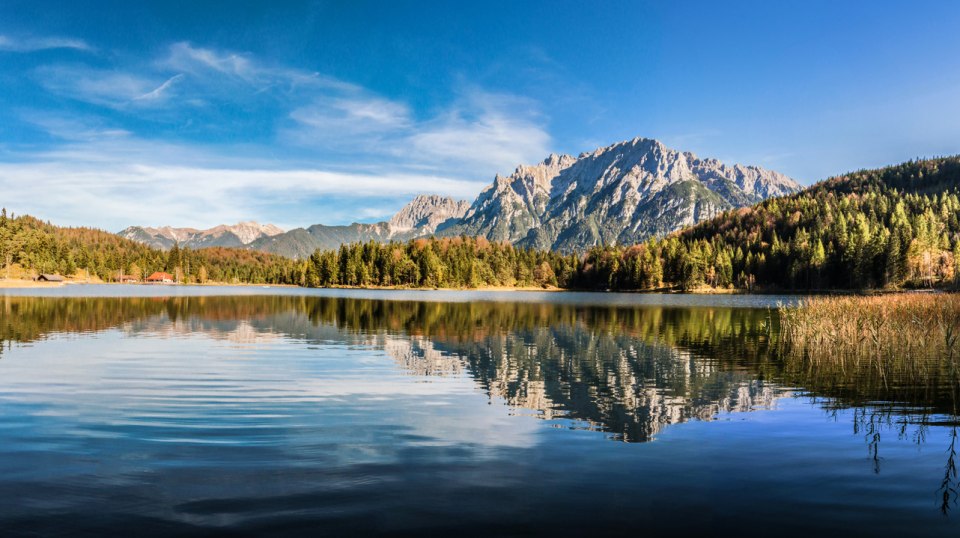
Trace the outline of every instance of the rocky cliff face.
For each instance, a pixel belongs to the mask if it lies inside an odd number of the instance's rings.
[[[510,177],[496,176],[494,183],[482,191],[460,222],[446,230],[446,234],[455,235],[483,236],[491,240],[517,242],[523,239],[533,230],[540,226],[549,204],[553,181],[563,171],[575,163],[576,159],[567,155],[560,156],[553,154],[540,163],[532,166],[520,165]]]
[[[388,221],[390,233],[394,235],[413,233],[417,235],[424,235],[431,234],[436,231],[438,227],[452,220],[456,221],[462,218],[470,207],[470,203],[466,201],[458,201],[451,198],[434,195],[419,195],[396,214]]]
[[[714,159],[701,159],[692,153],[673,150],[652,139],[637,138],[574,157],[552,155],[537,166],[520,166],[510,177],[497,177],[492,185],[482,192],[460,223],[443,230],[443,234],[483,235],[492,240],[507,240],[522,246],[568,251],[581,250],[597,244],[631,244],[653,236],[662,235],[711,217],[724,210],[752,204],[765,198],[795,192],[801,187],[785,175],[753,166],[725,165]]]
[[[215,247],[238,247],[246,245],[261,238],[274,236],[285,233],[281,228],[271,224],[261,225],[256,222],[249,221],[239,223],[235,225],[220,225],[210,229],[202,230],[191,228],[177,228],[166,226],[156,228],[150,227],[132,226],[121,231],[119,235],[154,247],[166,250],[175,246],[194,248]]]

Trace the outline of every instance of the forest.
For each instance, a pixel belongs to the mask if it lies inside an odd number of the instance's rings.
[[[751,207],[732,210],[687,229],[635,245],[597,246],[584,253],[567,255],[521,248],[479,237],[423,238],[404,242],[348,244],[336,250],[314,252],[307,260],[295,260],[247,249],[213,248],[195,250],[175,247],[167,253],[96,229],[57,227],[28,216],[0,215],[0,260],[8,270],[15,263],[35,273],[88,274],[109,282],[127,274],[137,279],[158,270],[174,274],[179,282],[265,283],[310,286],[441,288],[530,287],[599,290],[676,290],[735,289],[751,291],[772,290],[900,289],[959,286],[960,248],[960,156],[913,161],[877,170],[864,170],[826,180],[796,194],[767,200]]]
[[[208,282],[243,283],[302,284],[304,271],[302,263],[275,255],[249,250],[222,248],[190,249],[174,247],[168,253],[101,230],[81,227],[58,227],[30,216],[9,216],[5,208],[0,213],[0,261],[4,269],[0,276],[9,277],[13,267],[20,267],[20,276],[30,276],[42,273],[53,273],[112,282],[119,280],[122,274],[140,280],[156,271],[163,271],[175,276],[180,283],[204,283]]]
[[[795,195],[771,199],[754,206],[733,210],[700,224],[662,238],[627,246],[597,246],[580,256],[528,250],[475,238],[421,239],[405,243],[344,245],[337,251],[315,252],[308,262],[306,284],[312,286],[380,286],[437,287],[534,286],[600,290],[717,289],[774,290],[885,289],[956,286],[960,275],[954,264],[960,259],[960,158],[952,157],[910,162],[878,170],[858,172],[826,180]]]
[[[473,288],[490,286],[523,287],[533,286],[548,287],[563,287],[573,279],[573,273],[580,264],[579,257],[565,256],[551,252],[517,248],[508,243],[491,242],[483,238],[457,237],[418,239],[403,243],[367,243],[344,245],[337,251],[317,251],[308,259],[306,285],[316,287],[341,286],[378,286],[444,288]]]
[[[861,289],[890,289],[932,287],[956,287],[960,278],[955,262],[960,259],[960,156],[909,162],[877,170],[861,171],[826,180],[791,196],[770,199],[748,208],[736,209],[666,237],[627,247],[596,247],[586,254],[568,287],[645,290],[667,287],[690,290],[706,286],[717,288],[800,290]]]

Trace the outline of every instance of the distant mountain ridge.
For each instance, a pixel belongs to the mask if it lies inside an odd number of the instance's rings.
[[[346,243],[403,240],[427,236],[479,236],[494,241],[507,241],[519,246],[568,252],[581,251],[596,245],[631,244],[667,234],[708,219],[728,209],[748,206],[770,197],[798,192],[802,187],[784,174],[754,166],[726,165],[715,159],[701,159],[692,153],[673,150],[655,139],[636,138],[575,156],[552,154],[536,165],[521,165],[509,176],[499,176],[470,203],[436,195],[419,195],[389,220],[371,224],[358,223],[342,226],[315,225],[282,233],[264,233],[250,241],[221,246],[241,246],[302,259],[319,250],[335,249]],[[175,234],[159,233],[162,229],[131,227],[121,234],[165,249],[173,245]],[[201,247],[234,240],[230,235],[202,235],[181,245]]]
[[[190,228],[177,228],[169,226],[155,227],[130,226],[117,234],[125,238],[137,241],[152,247],[167,250],[174,246],[194,248],[217,247],[243,247],[259,239],[283,234],[284,230],[272,224],[261,225],[253,220],[232,225],[221,225],[205,230]]]
[[[406,205],[388,221],[370,224],[358,223],[342,226],[330,226],[318,224],[305,228],[298,228],[277,236],[261,238],[250,244],[250,248],[297,258],[309,257],[316,249],[326,250],[335,249],[343,244],[373,241],[384,242],[394,240],[402,241],[432,235],[439,229],[457,221],[464,216],[469,207],[469,202],[437,195],[419,195]]]

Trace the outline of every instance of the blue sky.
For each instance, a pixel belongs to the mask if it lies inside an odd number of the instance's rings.
[[[805,184],[850,170],[960,151],[960,2],[479,2],[468,6],[465,2],[26,2],[7,0],[0,5],[0,205],[62,224],[98,226],[115,231],[132,224],[205,227],[251,219],[290,227],[378,220],[390,215],[417,193],[434,192],[472,200],[496,173],[509,174],[518,164],[538,162],[552,152],[576,154],[637,136],[658,138],[672,147],[729,162],[758,165],[781,171]]]

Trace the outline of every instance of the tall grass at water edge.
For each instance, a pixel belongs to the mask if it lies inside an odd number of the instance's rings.
[[[889,382],[919,384],[933,382],[960,382],[960,294],[892,294],[875,296],[829,296],[808,298],[798,307],[780,307],[781,346],[788,368],[835,375],[876,376],[885,387]]]

